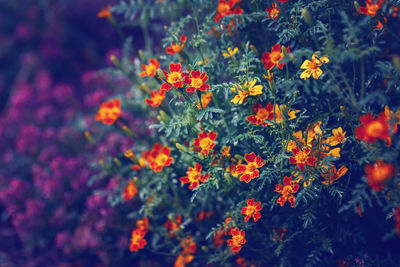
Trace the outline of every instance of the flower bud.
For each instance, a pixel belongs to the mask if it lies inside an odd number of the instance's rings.
[[[160,110],[160,114],[162,121],[167,122],[169,119],[168,115],[164,112],[166,111]]]
[[[161,78],[159,79],[166,80],[166,78],[162,70],[160,68],[158,69],[157,70],[157,75]]]
[[[302,12],[302,17],[303,19],[309,26],[313,24],[313,20],[311,15],[309,11],[307,9],[303,9]]]
[[[359,5],[358,1],[354,1],[354,6],[357,12],[359,13],[359,9],[360,5]]]
[[[174,144],[176,145],[177,149],[183,152],[187,152],[186,153],[188,152],[188,148],[185,146],[179,143]]]
[[[148,87],[146,83],[142,83],[141,85],[140,83],[139,89],[144,92],[148,94],[152,93],[150,92],[150,88]]]

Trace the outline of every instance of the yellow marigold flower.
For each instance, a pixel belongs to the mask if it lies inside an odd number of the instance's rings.
[[[320,68],[324,63],[328,63],[329,61],[328,57],[324,56],[319,58],[317,54],[313,54],[312,59],[312,61],[308,60],[305,60],[301,66],[300,69],[305,69],[301,75],[300,76],[301,79],[307,79],[312,75],[314,79],[318,79],[322,74],[323,72]]]
[[[326,142],[332,146],[337,146],[335,145],[341,144],[344,142],[345,138],[346,131],[344,133],[342,127],[338,127],[340,128],[334,129],[332,131],[333,136],[327,138]]]
[[[212,92],[208,92],[206,93],[201,95],[201,105],[199,101],[197,104],[197,108],[200,109],[208,107],[208,105],[211,101],[212,97]]]
[[[231,89],[231,91],[238,94],[230,101],[236,104],[242,104],[249,95],[253,96],[262,94],[263,86],[261,85],[255,85],[256,83],[256,79],[255,79],[250,82],[246,82],[242,85],[233,84],[235,85]]]
[[[227,52],[224,52],[222,53],[223,57],[227,58],[231,58],[238,52],[238,48],[236,47],[232,50],[229,46],[227,49]]]

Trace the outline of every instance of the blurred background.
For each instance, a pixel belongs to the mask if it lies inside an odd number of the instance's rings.
[[[132,145],[132,141],[115,132],[102,135],[100,142],[88,142],[96,131],[94,116],[101,103],[116,93],[127,92],[129,88],[126,80],[96,71],[112,64],[110,60],[111,55],[118,57],[122,40],[108,20],[97,16],[101,9],[118,1],[102,0],[0,0],[0,225],[0,266],[97,266],[127,264],[121,260],[128,251],[129,235],[133,223],[118,217],[106,200],[107,193],[114,190],[121,179],[117,176],[106,180],[90,180],[101,172],[90,164],[99,161],[108,154],[121,153]],[[133,129],[144,122],[134,118],[127,114],[127,123]],[[135,37],[136,46],[140,47],[141,33],[132,28],[130,34]],[[125,97],[133,97],[128,92]]]

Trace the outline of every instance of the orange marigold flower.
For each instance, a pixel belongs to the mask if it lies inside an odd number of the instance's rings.
[[[138,194],[138,190],[136,186],[136,185],[133,180],[130,180],[128,185],[125,187],[124,192],[124,200],[127,201],[131,200],[132,198]]]
[[[260,124],[264,126],[265,127],[273,124],[271,123],[275,120],[276,123],[280,123],[283,119],[283,115],[280,109],[278,104],[275,105],[275,119],[274,116],[274,109],[273,105],[269,102],[265,107],[261,107],[263,106],[257,102],[253,107],[253,111],[257,114],[255,115],[251,115],[247,117],[247,120],[253,124],[260,125]],[[292,110],[288,112],[289,118],[289,120],[296,118],[296,113],[300,111],[297,110]],[[272,122],[267,122],[265,121],[270,121]]]
[[[214,19],[215,21],[215,23],[220,23],[219,22],[223,17],[234,14],[242,14],[244,10],[239,7],[234,7],[235,5],[236,4],[241,2],[241,0],[219,0],[217,8],[217,12]]]
[[[166,47],[166,54],[168,54],[173,55],[182,51],[183,47],[185,47],[185,44],[187,40],[187,37],[184,35],[183,34],[180,38],[179,43],[177,43],[173,42],[169,47]]]
[[[160,106],[162,102],[165,98],[165,91],[163,90],[159,90],[161,91],[153,91],[150,93],[150,97],[152,98],[146,98],[145,100],[147,105],[154,107],[156,107]]]
[[[391,178],[395,176],[397,171],[396,170],[393,164],[389,163],[386,163],[382,161],[378,161],[372,164],[368,164],[365,166],[365,170],[367,181],[369,186],[376,191],[380,191],[380,190],[384,189],[384,187],[383,183],[390,178]]]
[[[294,158],[292,155],[289,160],[289,162],[292,164],[296,164],[304,173],[304,169],[306,165],[313,166],[317,160],[318,159],[314,156],[310,156],[311,149],[309,147],[305,147],[303,151],[298,147],[297,146],[291,150],[294,155]]]
[[[360,117],[360,121],[362,125],[358,126],[355,130],[355,134],[358,139],[362,140],[367,143],[375,143],[379,139],[387,141],[389,137],[389,124],[386,117],[384,113],[382,113],[376,118],[370,113],[367,114]]]
[[[200,91],[207,91],[210,87],[206,82],[208,79],[208,77],[206,73],[204,72],[202,73],[198,70],[194,71],[193,69],[190,74],[190,76],[186,76],[184,80],[184,83],[190,86],[185,90],[188,92],[194,92],[198,89]]]
[[[233,253],[237,253],[241,250],[242,246],[242,245],[246,243],[245,235],[245,231],[241,231],[237,228],[235,228],[230,231],[230,235],[232,235],[232,238],[228,240],[227,241],[228,246],[230,246]]]
[[[210,102],[211,102],[212,96],[212,92],[208,92],[206,93],[201,95],[201,105],[199,101],[199,103],[197,103],[197,107],[198,109],[207,108]]]
[[[327,56],[324,56],[319,58],[317,54],[313,54],[312,57],[312,61],[306,59],[300,67],[300,69],[305,69],[300,76],[300,78],[305,80],[309,78],[312,75],[314,79],[318,79],[323,73],[323,71],[319,68],[325,63],[329,63],[329,60]]]
[[[178,256],[174,264],[174,267],[182,267],[186,266],[186,264],[191,262],[194,258],[193,254],[195,253],[197,248],[195,242],[194,244],[193,239],[190,235],[186,238],[181,240],[181,244],[182,250]]]
[[[276,3],[272,3],[272,7],[267,7],[265,11],[268,13],[269,17],[275,20],[277,19],[280,11],[280,9],[278,8]]]
[[[272,237],[275,242],[280,241],[282,241],[285,234],[288,230],[287,228],[274,228],[274,232],[273,237]]]
[[[144,247],[147,243],[147,242],[144,238],[144,237],[146,233],[140,229],[139,228],[135,228],[132,232],[132,234],[130,246],[130,250],[131,252],[135,251],[136,252],[140,249],[144,248]]]
[[[160,66],[160,61],[159,63],[157,59],[150,58],[149,63],[148,65],[142,64],[141,69],[142,67],[143,72],[142,72],[138,75],[141,77],[149,76],[147,77],[153,77],[157,74],[156,73]]]
[[[378,10],[380,9],[384,2],[384,0],[366,0],[365,3],[366,6],[364,7],[359,6],[359,13],[362,14],[373,17],[377,14]]]
[[[164,90],[168,92],[172,87],[177,88],[183,87],[183,82],[187,74],[182,72],[182,66],[180,63],[176,64],[171,63],[169,67],[170,74],[169,72],[163,71],[167,81],[162,84],[161,89],[162,90]]]
[[[284,54],[282,51],[281,45],[280,44],[276,44],[272,47],[271,52],[267,52],[263,54],[261,61],[261,62],[265,63],[264,67],[269,70],[273,69],[277,65],[279,69],[283,69],[286,63],[280,63],[280,61],[284,59]],[[290,48],[288,46],[287,51],[288,54],[290,52]]]
[[[151,169],[155,172],[161,172],[164,166],[170,166],[174,159],[170,156],[170,148],[167,146],[162,146],[162,145],[158,143],[153,145],[153,147],[151,151],[147,151],[143,153],[142,158],[143,159],[150,165],[150,169]]]
[[[177,215],[174,220],[168,220],[164,225],[165,228],[168,229],[168,235],[170,235],[172,237],[176,236],[176,231],[177,233],[180,229],[179,226],[181,225],[182,221],[182,217],[181,215]]]
[[[95,118],[97,121],[101,121],[104,124],[112,125],[120,116],[121,112],[121,101],[118,99],[113,99],[101,104],[100,108]]]
[[[255,203],[254,198],[247,200],[247,207],[243,207],[241,211],[241,214],[245,214],[247,216],[244,218],[244,222],[248,222],[248,220],[252,217],[255,223],[256,222],[261,218],[261,215],[259,211],[262,209],[260,201],[256,202]]]
[[[326,180],[322,181],[322,184],[327,185],[329,185],[336,181],[346,174],[348,170],[348,168],[344,166],[340,167],[337,171],[336,166],[332,165],[331,166],[328,171],[329,172],[322,173],[321,176]]]
[[[107,18],[107,19],[112,17],[112,14],[110,10],[111,9],[111,5],[107,5],[106,7],[100,10],[101,11],[97,13],[97,17],[100,18]]]
[[[202,175],[201,176],[202,166],[196,162],[194,167],[190,167],[188,171],[186,172],[187,176],[182,177],[179,179],[183,184],[187,183],[191,184],[189,186],[189,189],[193,189],[199,186],[200,182],[203,182],[207,180],[210,176],[211,175],[207,173]]]
[[[207,212],[203,211],[200,211],[195,220],[195,222],[199,222],[205,220],[205,219],[209,219],[213,214],[214,216],[214,211]]]
[[[247,162],[247,165],[241,165],[241,164],[236,166],[236,171],[238,174],[242,174],[240,178],[240,181],[244,181],[248,183],[253,179],[259,177],[259,172],[258,168],[260,168],[265,165],[266,161],[261,158],[260,156],[256,156],[254,152],[253,152],[249,154],[246,153],[244,157],[246,162]]]
[[[282,194],[276,202],[282,206],[288,201],[290,202],[292,209],[294,206],[295,202],[295,198],[293,194],[297,192],[299,190],[300,186],[294,181],[292,181],[292,177],[285,176],[283,181],[283,185],[277,184],[275,185],[275,189],[274,191],[279,193]]]
[[[146,217],[142,218],[142,219],[137,221],[136,224],[137,228],[138,228],[144,232],[146,233],[148,232],[149,224],[149,219]]]
[[[241,165],[242,161],[243,160],[239,160],[237,164],[236,165],[233,163],[232,162],[229,169],[228,167],[226,171],[231,173],[232,176],[237,177],[239,176],[239,172],[238,174],[236,167],[239,165]]]
[[[195,138],[194,141],[193,145],[199,148],[201,148],[201,154],[207,156],[209,155],[209,151],[213,149],[215,145],[214,141],[215,141],[217,137],[217,133],[216,133],[212,131],[209,133],[207,134],[204,130],[203,132],[198,134],[198,138]]]
[[[343,132],[343,131],[342,127],[338,127],[337,129],[333,129],[332,132],[333,136],[327,138],[326,142],[332,146],[336,146],[336,145],[344,143],[345,137],[346,132]]]
[[[230,151],[231,147],[230,146],[226,147],[228,146],[223,146],[223,149],[221,151],[221,156],[223,157],[230,158],[231,156]]]

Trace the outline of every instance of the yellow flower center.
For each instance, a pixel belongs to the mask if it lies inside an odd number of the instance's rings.
[[[373,137],[377,137],[380,136],[383,130],[383,126],[381,122],[377,121],[373,121],[367,125],[367,129],[366,130],[368,135]]]
[[[257,166],[253,163],[248,163],[247,168],[247,172],[251,173],[255,171],[257,168]]]
[[[298,163],[305,162],[306,158],[307,160],[308,155],[304,152],[303,151],[299,151],[297,155],[295,155],[295,158]]]
[[[199,143],[200,143],[200,147],[204,149],[206,149],[210,147],[212,143],[212,140],[211,139],[207,137],[208,138],[205,138],[201,139]]]
[[[230,10],[230,9],[229,5],[224,3],[220,3],[217,8],[217,12],[220,14],[222,15],[220,16],[226,16],[227,14]]]
[[[271,55],[271,59],[274,63],[278,63],[282,58],[281,52],[275,51],[277,52],[272,52]]]
[[[181,81],[182,80],[182,76],[181,73],[177,72],[173,72],[168,75],[168,80],[167,78],[168,83],[173,84]]]
[[[238,235],[236,235],[232,237],[233,243],[235,246],[241,245],[241,240],[242,242],[243,238],[240,234]]]
[[[200,88],[202,86],[203,82],[200,78],[192,78],[191,81],[191,86],[196,88]]]
[[[192,181],[196,181],[200,179],[200,174],[201,173],[197,172],[194,168],[188,175],[189,180]]]
[[[315,61],[311,61],[313,62],[310,62],[309,67],[311,69],[317,69],[318,67],[316,62]]]
[[[286,198],[290,195],[292,194],[292,187],[289,185],[286,186],[285,185],[282,191],[282,196],[286,197]]]
[[[256,207],[254,206],[247,206],[246,215],[251,215],[257,212]]]

